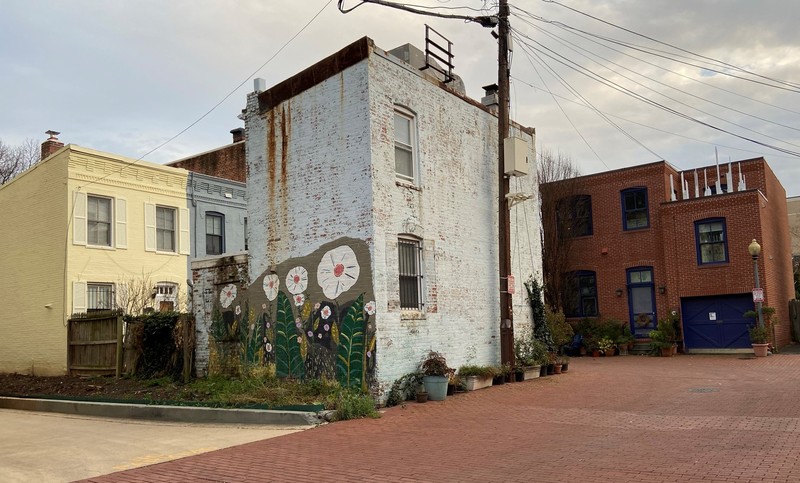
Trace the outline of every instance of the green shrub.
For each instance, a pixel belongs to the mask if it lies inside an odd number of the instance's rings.
[[[500,369],[496,367],[492,366],[465,365],[458,368],[458,375],[462,377],[476,376],[483,377],[493,377],[500,374]]]
[[[350,389],[343,389],[336,395],[334,403],[334,420],[339,421],[369,417],[370,418],[379,418],[380,414],[376,411],[374,398],[368,394]]]
[[[423,378],[423,374],[420,372],[412,372],[414,373],[409,373],[394,381],[387,397],[386,405],[390,407],[395,406],[405,401],[412,399],[422,384]]]

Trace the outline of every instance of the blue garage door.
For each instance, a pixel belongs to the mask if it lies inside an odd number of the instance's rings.
[[[743,313],[754,308],[752,294],[689,298],[682,298],[682,314],[684,330],[684,338],[687,349],[720,349],[747,348],[751,347],[748,335],[748,328],[752,323],[752,319],[744,318]]]

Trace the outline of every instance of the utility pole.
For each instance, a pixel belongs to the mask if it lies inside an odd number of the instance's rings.
[[[509,178],[505,174],[505,154],[504,143],[509,134],[509,80],[510,76],[509,63],[509,48],[508,43],[510,30],[509,21],[509,9],[507,0],[500,0],[498,18],[498,95],[499,99],[498,122],[498,151],[499,155],[498,168],[499,198],[499,256],[501,363],[515,365],[512,295],[509,291],[508,277],[511,273],[510,244],[510,215],[508,202],[506,196],[509,192]]]

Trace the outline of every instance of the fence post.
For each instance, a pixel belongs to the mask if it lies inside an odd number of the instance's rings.
[[[183,331],[182,335],[183,341],[183,361],[182,374],[184,383],[189,383],[191,375],[192,355],[193,348],[190,342],[190,338],[192,327],[192,318],[184,313],[181,317]]]
[[[116,378],[120,378],[122,373],[123,359],[123,320],[122,313],[118,311],[116,324],[117,332],[116,362]]]

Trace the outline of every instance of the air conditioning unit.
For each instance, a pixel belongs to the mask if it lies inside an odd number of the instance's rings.
[[[527,175],[529,170],[528,151],[528,144],[524,139],[515,137],[509,137],[504,140],[504,171],[507,176],[523,176]]]

